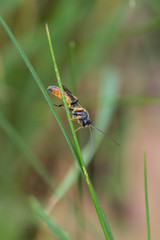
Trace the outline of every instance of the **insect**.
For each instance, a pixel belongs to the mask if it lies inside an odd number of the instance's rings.
[[[91,129],[91,127],[96,129],[103,134],[109,138],[117,145],[119,145],[111,136],[92,125],[91,126],[91,122],[88,111],[80,104],[77,97],[76,97],[63,85],[64,92],[67,103],[68,104],[68,108],[72,116],[72,119],[69,120],[74,121],[79,121],[77,122],[81,125],[73,132],[75,132],[82,128],[87,127],[88,127],[91,135],[92,141],[92,152],[93,150],[93,137]],[[61,99],[62,99],[60,88],[56,86],[49,86],[48,89],[52,94]],[[58,105],[54,104],[53,105],[57,107],[61,107],[65,105],[62,104]]]

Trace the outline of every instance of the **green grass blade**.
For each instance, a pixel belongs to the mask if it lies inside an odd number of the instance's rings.
[[[74,141],[76,149],[76,151],[66,131],[63,124],[60,119],[56,111],[51,102],[46,90],[45,89],[38,76],[33,67],[26,56],[22,49],[3,19],[0,16],[0,23],[2,24],[12,41],[19,51],[23,59],[37,83],[45,98],[48,103],[58,122],[67,141],[73,153],[80,164],[81,169],[88,186],[91,195],[101,224],[105,235],[106,239],[113,239],[109,226],[105,217],[104,216],[102,209],[98,200],[96,196],[93,188],[90,182],[85,166],[82,156],[82,155],[78,142],[76,135],[75,133],[74,135],[74,130],[72,122],[69,122]],[[64,96],[63,88],[62,85],[58,70],[58,68],[55,68],[58,81],[61,91],[68,119],[70,118],[69,109],[68,111],[66,100]]]
[[[0,17],[0,22],[6,31],[8,35],[12,41],[14,45],[15,45],[22,57],[22,58],[27,66],[32,75],[41,91],[42,92],[54,115],[65,137],[75,157],[78,159],[78,157],[75,149],[62,122],[53,105],[45,88],[39,78],[33,67],[22,49],[17,41],[9,28],[1,16]]]
[[[46,168],[40,161],[32,152],[28,146],[25,142],[21,137],[11,125],[4,116],[2,112],[0,110],[0,125],[1,127],[9,137],[13,143],[14,144],[17,146],[29,162],[34,168],[37,172],[46,182],[49,186],[53,189],[54,184],[52,176],[49,173]]]
[[[47,224],[49,228],[52,232],[56,236],[60,239],[63,240],[72,240],[71,236],[64,230],[56,224],[56,223],[53,219],[53,218],[48,215],[43,208],[36,198],[32,198],[34,197],[30,198],[31,208],[32,206],[33,211],[37,217],[41,219]]]
[[[117,72],[115,68],[110,68],[103,72],[101,79],[99,80],[100,86],[99,98],[98,103],[98,111],[96,115],[96,118],[93,125],[100,127],[102,131],[106,131],[106,130],[109,125],[115,110],[117,102],[117,98],[120,84],[119,77]],[[73,184],[77,179],[80,173],[80,169],[78,168],[77,164],[74,164],[70,169],[64,178],[59,186],[58,186],[50,200],[48,208],[49,212],[61,198],[63,198],[66,193]],[[101,143],[102,140],[104,136],[101,134],[95,131],[93,135],[94,135],[94,149],[92,157],[93,157]],[[91,144],[90,137],[88,142],[82,151],[84,159],[86,159],[85,163],[88,165],[91,160],[88,157],[91,150]],[[105,106],[104,103],[110,103],[111,101],[112,105],[108,107]],[[106,142],[108,141],[106,138]]]
[[[78,156],[77,160],[80,165],[83,174],[83,170],[82,166],[85,167],[80,148],[76,134],[74,132],[74,127],[72,122],[71,120],[70,122],[71,118],[65,96],[64,91],[62,84],[62,83],[59,72],[55,58],[52,46],[51,39],[47,23],[46,25],[46,29],[49,45],[52,59],[56,76],[57,77],[57,81],[62,95],[62,99],[64,104],[64,106],[69,123],[69,124],[73,138],[75,145],[75,146]]]
[[[105,216],[102,209],[93,187],[92,185],[89,177],[87,171],[82,155],[82,154],[78,141],[76,134],[74,133],[74,129],[72,121],[69,121],[69,123],[73,138],[77,152],[78,156],[78,162],[83,175],[86,182],[91,196],[100,222],[105,236],[107,240],[112,240],[113,238],[109,225]],[[65,109],[68,120],[70,120],[71,119],[68,107],[65,96],[58,68],[56,62],[55,58],[51,41],[50,33],[49,32],[48,26],[46,23],[46,30],[50,49],[53,63],[57,79],[58,83],[58,84],[60,88]]]
[[[147,181],[147,174],[146,159],[146,152],[144,152],[144,184],[145,196],[145,200],[146,216],[147,231],[147,235],[148,239],[149,240],[151,239],[150,232],[150,226],[149,211],[148,196]]]

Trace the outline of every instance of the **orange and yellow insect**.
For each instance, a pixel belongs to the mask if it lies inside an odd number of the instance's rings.
[[[107,134],[102,131],[91,124],[91,122],[88,111],[83,107],[81,105],[78,101],[78,98],[76,97],[63,85],[64,92],[65,96],[68,106],[68,108],[70,112],[72,115],[72,121],[78,121],[78,122],[80,125],[80,127],[73,132],[75,132],[80,129],[85,127],[89,127],[90,132],[92,139],[92,144],[93,142],[93,138],[91,130],[91,127],[97,129],[97,130],[105,135],[111,139],[114,143],[118,145],[118,143]],[[61,92],[59,87],[55,86],[52,86],[48,87],[48,89],[52,94],[61,99],[62,99],[62,97]],[[54,106],[60,107],[65,106],[62,104],[58,105],[54,104]]]

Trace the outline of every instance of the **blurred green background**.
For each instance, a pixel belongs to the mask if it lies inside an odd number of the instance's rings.
[[[146,231],[143,171],[143,152],[145,147],[147,155],[149,200],[151,223],[151,234],[154,239],[160,239],[159,222],[159,214],[160,210],[159,199],[160,165],[159,161],[160,155],[159,143],[160,139],[160,113],[159,109],[160,73],[159,63],[160,59],[160,16],[160,2],[156,0],[129,1],[81,0],[11,0],[0,0],[0,14],[6,21],[34,67],[45,87],[57,84],[49,49],[45,28],[45,24],[48,23],[53,43],[55,55],[63,83],[78,97],[80,102],[90,113],[90,117],[94,121],[99,109],[113,108],[112,117],[109,122],[102,118],[101,120],[106,126],[106,131],[121,144],[119,148],[104,137],[91,162],[88,167],[89,173],[100,201],[109,221],[115,239],[146,239]],[[34,194],[46,207],[53,192],[33,166],[35,161],[41,160],[55,180],[54,190],[63,179],[74,162],[74,158],[62,133],[43,96],[17,50],[8,37],[4,29],[0,25],[0,233],[1,239],[8,240],[30,239],[45,240],[56,239],[47,228],[37,221],[30,207],[28,197]],[[80,177],[62,200],[58,202],[52,213],[55,220],[60,225],[75,239],[104,239],[102,231],[88,191],[83,181]],[[103,94],[108,91],[102,86],[109,79],[116,78],[116,102],[108,101],[103,101]],[[77,133],[82,149],[90,138],[89,132],[86,128]],[[69,130],[65,112],[61,109],[57,109],[65,126]],[[60,103],[57,99],[52,97],[54,103]],[[97,127],[101,129],[100,121]],[[101,105],[97,99],[101,99]]]

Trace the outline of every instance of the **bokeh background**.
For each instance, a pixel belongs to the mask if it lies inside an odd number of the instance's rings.
[[[119,147],[104,137],[94,155],[92,161],[87,167],[98,196],[108,220],[115,239],[147,239],[146,226],[144,188],[143,152],[146,148],[150,215],[151,223],[151,234],[153,239],[160,239],[159,219],[160,207],[160,161],[160,123],[159,97],[160,85],[160,17],[160,2],[156,0],[144,0],[140,1],[132,0],[125,1],[85,0],[0,0],[0,14],[6,21],[34,67],[45,87],[57,84],[49,49],[45,28],[46,21],[50,30],[57,62],[63,83],[77,95],[81,103],[90,113],[90,117],[94,121],[99,109],[114,108],[109,121],[101,119],[106,126],[105,130],[120,143]],[[7,35],[4,29],[0,25],[0,231],[1,239],[8,240],[30,239],[43,240],[57,239],[50,231],[46,225],[36,220],[29,203],[28,198],[35,195],[46,208],[49,203],[49,199],[64,178],[75,161],[67,143],[47,103],[17,50]],[[80,176],[52,211],[53,218],[75,239],[104,239],[102,231],[90,196],[85,183]],[[35,158],[40,160],[46,167],[55,180],[54,191],[49,187],[33,166]],[[116,102],[101,101],[100,106],[98,99],[103,100],[102,89],[107,92],[108,89],[103,88],[104,81],[116,81],[114,88],[116,92]],[[83,148],[90,137],[89,132],[86,128],[78,133],[81,148]],[[66,127],[69,131],[67,119],[63,109],[57,109]],[[52,97],[54,103],[60,103],[57,99]],[[29,154],[33,162],[28,162]],[[96,127],[101,128],[101,124]]]

